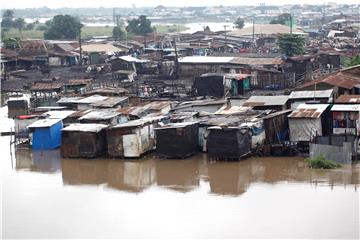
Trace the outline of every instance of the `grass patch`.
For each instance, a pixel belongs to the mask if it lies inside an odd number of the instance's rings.
[[[174,24],[172,25],[154,25],[154,26],[156,29],[157,33],[168,33],[179,32],[187,30],[188,28],[183,25],[178,24]]]
[[[305,159],[305,161],[308,165],[310,168],[321,169],[333,169],[341,167],[341,164],[339,164],[334,161],[326,159],[323,155],[320,155],[320,156],[312,158],[309,158]]]

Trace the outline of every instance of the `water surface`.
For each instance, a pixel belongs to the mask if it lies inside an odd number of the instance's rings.
[[[302,158],[252,158],[237,162],[213,162],[208,160],[204,154],[199,154],[189,159],[181,160],[165,160],[151,156],[135,161],[128,161],[109,159],[62,159],[58,151],[30,151],[26,149],[13,149],[10,157],[9,137],[0,137],[2,155],[2,216],[3,238],[113,238],[152,237],[275,238],[359,238],[359,198],[360,164],[347,165],[340,169],[332,170],[315,170],[307,168]]]

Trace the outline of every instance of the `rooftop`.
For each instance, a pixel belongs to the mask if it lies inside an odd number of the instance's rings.
[[[60,119],[53,119],[48,118],[44,119],[41,119],[29,125],[27,128],[41,128],[50,127],[56,124],[62,120]]]
[[[285,34],[290,33],[290,27],[288,26],[283,25],[279,24],[255,24],[254,27],[254,34],[257,35],[268,35]],[[228,33],[228,35],[233,36],[248,36],[253,35],[253,26],[249,26],[242,29],[236,30]],[[305,34],[304,31],[295,28],[294,30],[293,28],[293,34]]]
[[[332,106],[331,111],[349,111],[360,112],[360,104],[336,104]]]
[[[90,112],[79,118],[79,120],[104,120],[111,119],[119,115],[120,115],[120,113],[111,109],[100,109],[98,110],[94,110]]]
[[[119,104],[129,99],[127,98],[129,97],[109,97],[103,100],[92,103],[91,106],[96,107],[104,107],[109,108],[114,107]]]
[[[322,113],[326,110],[329,105],[330,104],[301,104],[287,117],[292,118],[314,118],[316,119],[320,117]]]
[[[107,128],[107,125],[101,124],[91,124],[83,123],[85,124],[76,123],[74,124],[72,124],[67,127],[62,129],[62,131],[75,132],[73,131],[86,132],[95,132],[95,133],[99,132],[104,129]]]
[[[326,90],[306,91],[292,91],[290,95],[289,94],[289,99],[304,99],[323,98],[329,98],[332,96],[333,90],[334,89],[328,89],[330,90]]]
[[[342,95],[338,97],[335,101],[335,103],[360,103],[360,95]]]
[[[256,107],[257,106],[281,106],[285,105],[289,98],[289,96],[287,95],[278,95],[276,96],[251,96],[248,100],[247,99],[243,105],[244,106]]]

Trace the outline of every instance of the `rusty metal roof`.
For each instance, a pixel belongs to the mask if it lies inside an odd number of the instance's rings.
[[[235,57],[229,62],[233,64],[250,65],[255,66],[272,65],[280,65],[285,61],[280,58],[247,58],[239,57]]]
[[[136,106],[134,107],[128,107],[118,108],[116,111],[124,115],[130,115],[139,117],[145,113],[149,109],[143,106]]]
[[[360,95],[342,95],[338,97],[335,101],[337,103],[360,103]]]
[[[128,100],[128,97],[109,97],[105,99],[91,104],[91,106],[96,107],[112,108],[121,103]]]
[[[316,80],[304,84],[299,88],[302,88],[312,86],[316,84],[324,83],[333,86],[335,86],[347,89],[351,89],[355,87],[360,84],[360,76],[356,76],[351,74],[349,74],[342,72],[337,72]]]
[[[330,104],[301,104],[287,117],[292,118],[315,118],[315,119],[320,117],[322,113],[326,110],[329,105]]]
[[[91,83],[92,81],[92,79],[72,79],[70,80],[69,80],[64,84],[68,86],[75,85],[87,85]]]
[[[39,91],[54,90],[62,89],[63,85],[62,83],[44,82],[36,82],[31,86],[31,90],[34,91]]]
[[[79,118],[79,120],[104,120],[111,119],[121,114],[113,109],[100,109],[98,110],[94,110],[90,112]]]
[[[160,111],[165,108],[171,106],[171,102],[169,101],[154,101],[149,103],[145,105],[144,106],[144,107],[149,109],[151,110]]]

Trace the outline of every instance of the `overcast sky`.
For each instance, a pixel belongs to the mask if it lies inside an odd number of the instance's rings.
[[[41,7],[45,6],[50,8],[73,7],[132,7],[134,4],[136,7],[149,6],[155,6],[159,5],[170,6],[201,6],[228,5],[232,6],[239,5],[257,5],[261,3],[265,3],[267,5],[296,4],[323,4],[326,2],[334,2],[346,4],[358,4],[360,0],[334,0],[330,1],[314,0],[273,0],[269,1],[261,0],[221,0],[223,1],[215,0],[0,0],[0,7],[4,9],[5,8],[26,8]]]

